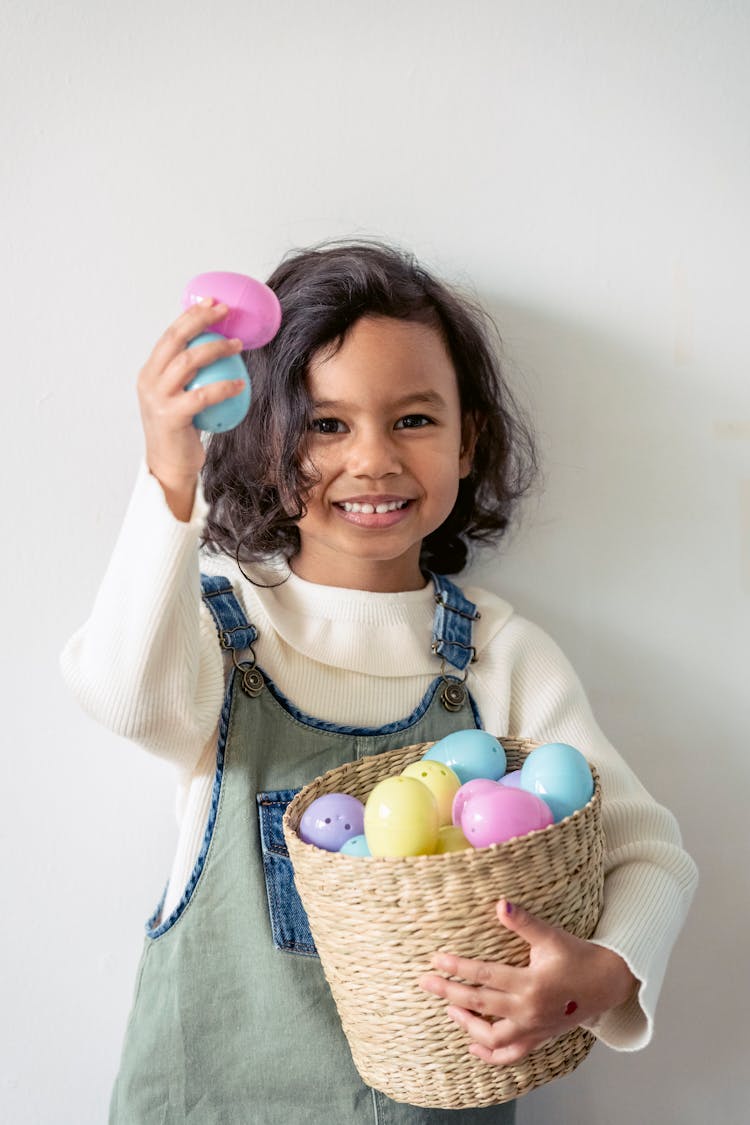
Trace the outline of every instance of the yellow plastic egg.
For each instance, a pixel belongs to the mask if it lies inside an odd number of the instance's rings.
[[[440,854],[465,850],[471,846],[460,828],[452,825],[444,825],[439,829],[438,840],[436,848],[436,854]]]
[[[438,807],[439,821],[441,826],[452,824],[452,806],[455,795],[460,787],[461,783],[456,773],[447,765],[439,761],[422,759],[409,765],[402,771],[402,775],[414,778],[426,786],[433,793]]]
[[[398,776],[384,779],[374,787],[365,805],[364,829],[367,843],[373,856],[400,857],[433,853],[437,844],[439,821],[437,804],[432,793],[422,782],[410,777]]]

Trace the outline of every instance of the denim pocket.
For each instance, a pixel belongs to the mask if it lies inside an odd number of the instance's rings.
[[[298,894],[294,880],[293,869],[284,838],[282,820],[287,806],[300,789],[283,790],[259,793],[256,798],[258,810],[262,856],[273,942],[275,947],[281,950],[309,956],[318,956],[310,930],[306,913]]]

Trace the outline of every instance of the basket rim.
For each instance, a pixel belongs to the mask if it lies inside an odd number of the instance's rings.
[[[341,861],[359,863],[363,860],[385,864],[402,863],[411,864],[446,859],[467,853],[492,854],[511,847],[519,841],[536,839],[584,816],[594,804],[601,801],[601,780],[597,768],[587,759],[594,783],[594,791],[588,802],[562,819],[540,829],[512,837],[504,841],[476,848],[471,844],[458,852],[428,853],[405,856],[353,856],[345,853],[329,851],[303,841],[292,824],[292,820],[304,797],[313,786],[320,786],[330,775],[356,767],[370,758],[381,758],[386,754],[396,755],[408,752],[418,747],[428,747],[439,740],[428,740],[356,759],[323,773],[301,788],[284,811],[282,822],[288,848],[291,841],[318,855],[336,856]],[[500,744],[511,749],[536,748],[545,744],[534,740],[499,737]]]

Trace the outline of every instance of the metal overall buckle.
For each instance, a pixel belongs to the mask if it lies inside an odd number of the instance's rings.
[[[253,648],[249,647],[248,651],[250,659],[238,661],[236,650],[232,649],[232,656],[234,665],[238,672],[242,673],[241,688],[251,698],[257,698],[262,692],[265,686],[265,682],[262,673],[256,668],[256,658]]]
[[[462,708],[467,698],[467,690],[465,684],[468,673],[468,669],[464,671],[463,679],[457,682],[453,679],[448,679],[446,672],[446,659],[442,656],[440,673],[443,683],[440,695],[441,701],[446,710],[455,713]],[[470,650],[471,654],[470,663],[476,662],[476,649],[474,645],[466,645],[457,641],[449,642],[461,648]],[[432,643],[432,652],[437,655],[439,646],[443,641],[439,640]]]
[[[467,698],[467,691],[465,684],[467,674],[465,671],[463,679],[458,682],[448,679],[446,673],[446,663],[443,657],[440,672],[443,682],[440,694],[441,703],[448,712],[455,713],[462,709]]]

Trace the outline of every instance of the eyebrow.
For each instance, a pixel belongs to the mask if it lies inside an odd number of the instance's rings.
[[[425,405],[439,410],[446,409],[446,402],[436,391],[426,391],[407,394],[393,401],[390,405],[395,409],[401,409],[410,405]],[[340,400],[314,400],[312,404],[315,410],[340,410],[350,408],[350,404]]]

